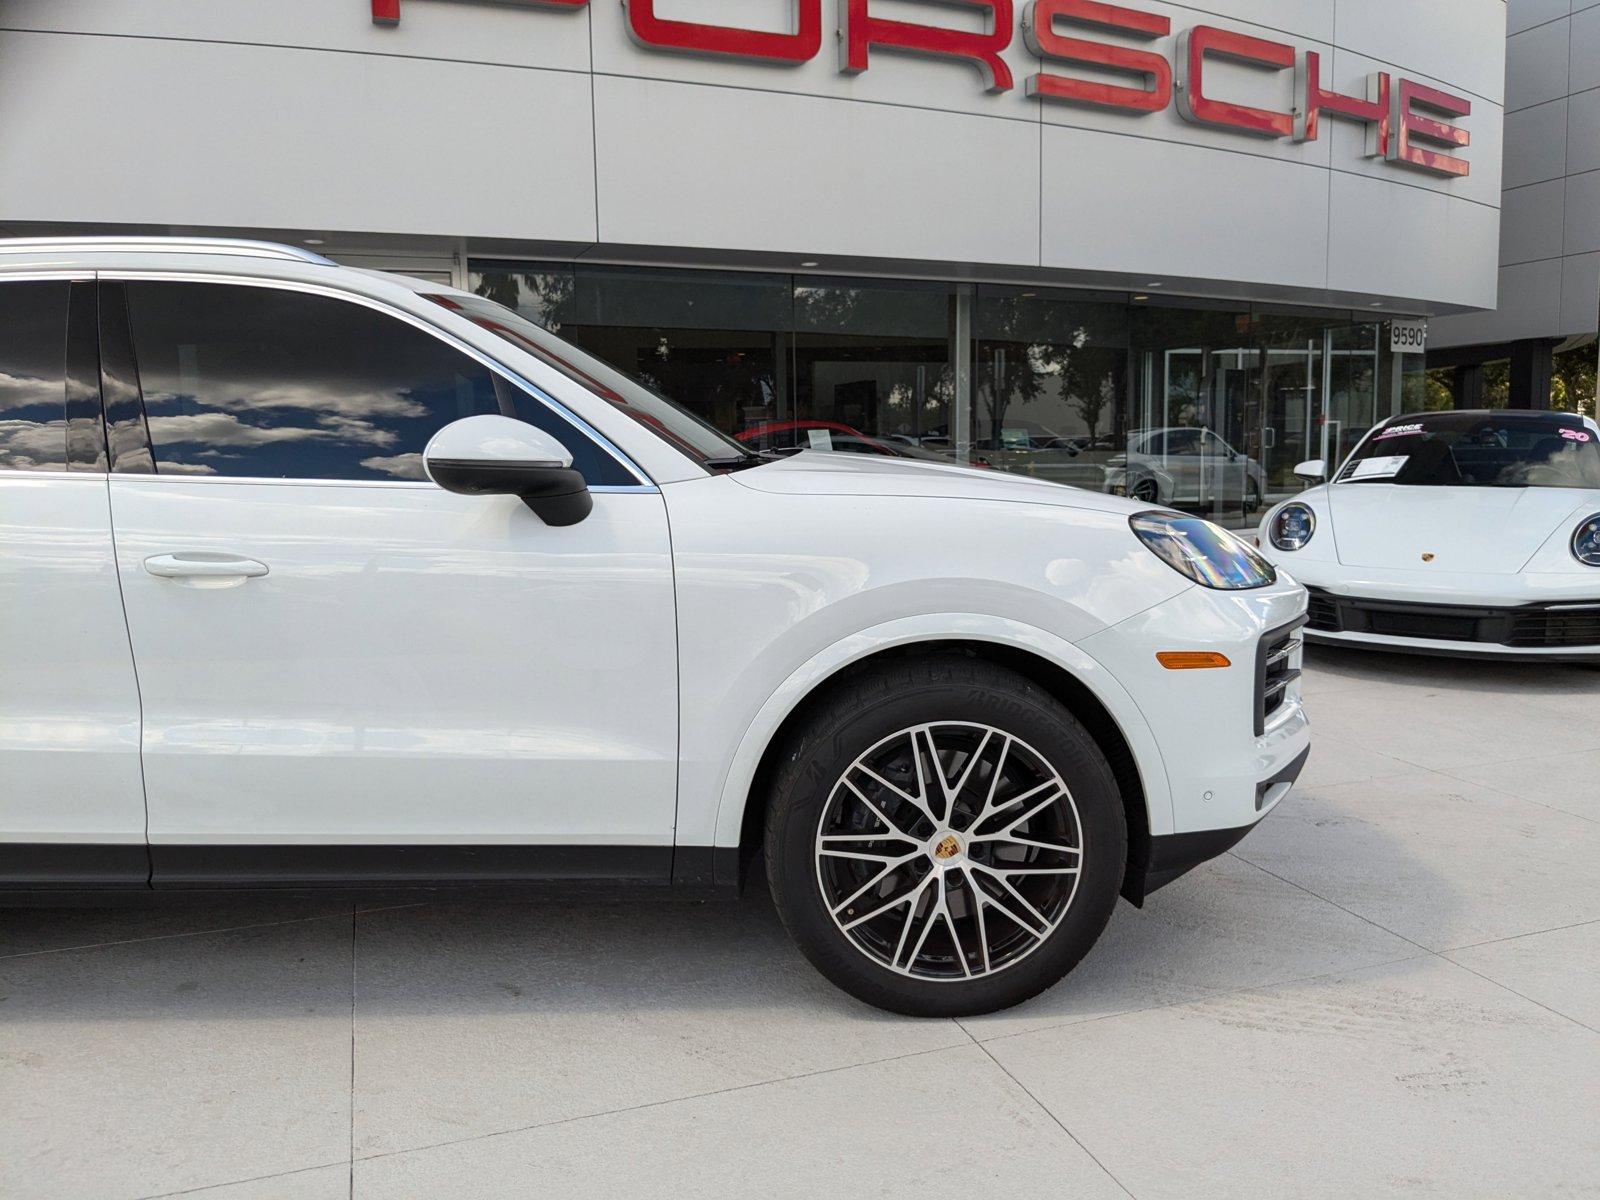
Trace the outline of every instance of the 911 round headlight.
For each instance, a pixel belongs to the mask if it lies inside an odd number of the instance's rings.
[[[1269,528],[1269,538],[1275,548],[1287,552],[1300,550],[1313,538],[1316,527],[1315,512],[1305,504],[1291,503],[1283,507],[1273,516]]]
[[[1256,550],[1222,527],[1203,519],[1153,511],[1133,515],[1129,520],[1133,531],[1150,550],[1175,570],[1202,586],[1220,590],[1244,590],[1268,586],[1277,580],[1276,570]]]
[[[1571,545],[1572,554],[1583,564],[1593,567],[1600,567],[1600,514],[1595,514],[1580,524],[1574,534]]]

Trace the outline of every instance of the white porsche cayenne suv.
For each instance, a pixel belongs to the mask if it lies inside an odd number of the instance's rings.
[[[462,291],[344,268],[297,249],[258,243],[153,238],[0,242],[0,902],[15,904],[203,889],[465,889],[557,883],[732,894],[762,854],[778,911],[804,953],[836,984],[872,1004],[914,1014],[972,1014],[1020,1002],[1060,979],[1096,941],[1120,893],[1133,902],[1240,839],[1287,793],[1309,751],[1297,679],[1307,594],[1235,537],[1194,518],[1091,492],[939,463],[823,453],[764,458],[508,309]]]
[[[1265,554],[1310,588],[1309,639],[1395,651],[1530,661],[1600,662],[1600,427],[1588,418],[1560,412],[1478,410],[1422,413],[1391,418],[1370,431],[1329,481],[1268,512],[1258,538]],[[1326,465],[1316,460],[1296,469],[1311,478],[1322,478]]]

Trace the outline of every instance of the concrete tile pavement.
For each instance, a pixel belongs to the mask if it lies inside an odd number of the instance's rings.
[[[1101,944],[1068,981],[1021,1009],[972,1022],[914,1022],[873,1012],[835,993],[793,952],[763,896],[732,905],[426,905],[380,909],[267,902],[152,911],[0,911],[0,1195],[12,1198],[198,1195],[220,1199],[445,1196],[927,1195],[928,1190],[1153,1197],[1257,1194],[1515,1196],[1600,1194],[1600,828],[1600,673],[1575,668],[1490,666],[1313,650],[1306,685],[1319,742],[1301,789],[1235,852],[1156,895],[1142,913],[1122,906]]]
[[[1348,1197],[1405,1195],[1493,1197],[1580,1194],[1600,1176],[1600,1144],[1593,1121],[1600,1104],[1600,1041],[1592,1032],[1433,956],[1266,989],[1252,989],[1094,1024],[1007,1039],[989,1044],[998,1061],[1068,1127],[1129,1192],[1143,1200],[1242,1196]]]
[[[0,1184],[0,1196],[112,1197],[149,1195],[274,1174],[349,1158],[351,922],[342,919],[299,920],[235,931],[153,939],[0,958]]]

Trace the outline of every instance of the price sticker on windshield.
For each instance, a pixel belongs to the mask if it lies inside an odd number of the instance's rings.
[[[1392,353],[1401,354],[1425,353],[1427,348],[1428,322],[1424,319],[1398,319],[1390,321],[1390,349]]]
[[[1358,462],[1348,478],[1354,480],[1390,478],[1397,476],[1409,460],[1409,455],[1369,457]]]

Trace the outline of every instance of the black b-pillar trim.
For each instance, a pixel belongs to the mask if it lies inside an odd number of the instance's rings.
[[[110,468],[113,473],[151,474],[155,472],[154,452],[148,429],[129,318],[126,284],[104,280],[99,284],[98,297],[100,344],[101,393],[103,398]]]
[[[66,354],[66,393],[67,455],[69,470],[106,471],[108,460],[102,408],[97,284],[90,280],[72,281],[69,297]]]

